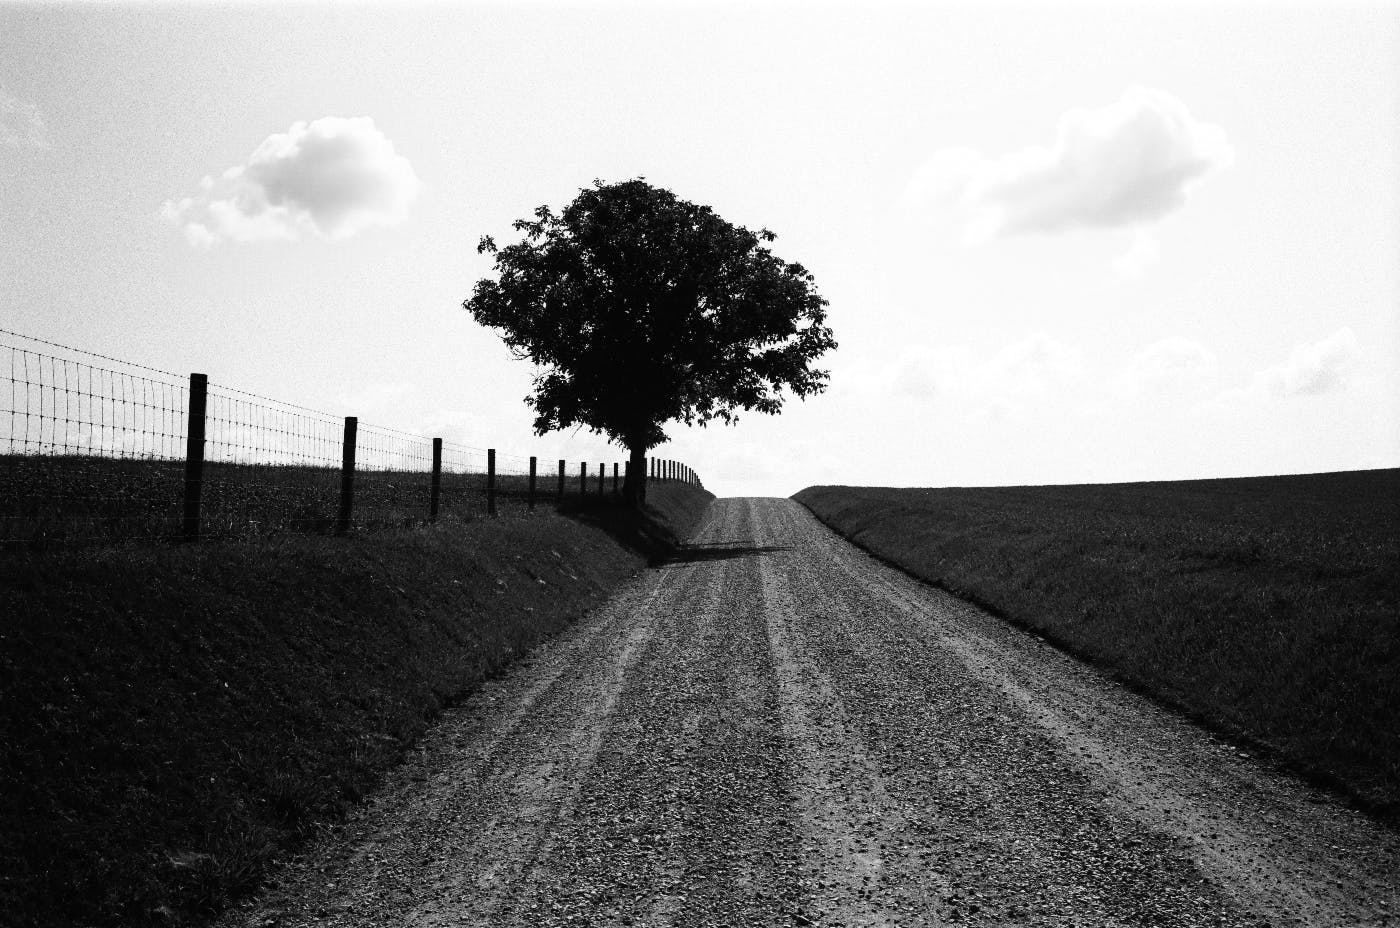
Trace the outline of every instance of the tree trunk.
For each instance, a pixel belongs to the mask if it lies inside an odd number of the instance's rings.
[[[629,450],[629,462],[623,488],[623,498],[632,508],[640,510],[645,505],[647,476],[646,471],[646,448],[641,446],[631,446]]]

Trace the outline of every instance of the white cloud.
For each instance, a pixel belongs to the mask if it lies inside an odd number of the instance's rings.
[[[1117,394],[1128,398],[1157,397],[1166,399],[1200,397],[1212,387],[1218,371],[1218,360],[1212,352],[1197,342],[1181,337],[1171,337],[1154,343],[1138,352],[1116,378]]]
[[[1055,387],[1078,376],[1083,370],[1082,355],[1078,350],[1042,334],[1035,334],[1000,351],[992,357],[986,367],[986,373],[999,392],[1013,396],[1032,396],[1046,393]]]
[[[1112,261],[1112,266],[1121,276],[1134,279],[1142,277],[1145,272],[1158,258],[1159,250],[1151,232],[1143,226],[1139,226],[1134,229],[1132,245],[1127,250]]]
[[[165,203],[161,214],[182,228],[191,244],[207,247],[219,241],[290,240],[311,236],[340,241],[372,225],[394,225],[401,221],[422,185],[408,160],[396,153],[392,142],[378,130],[371,118],[324,117],[309,123],[297,121],[288,132],[271,135],[254,150],[247,163],[224,171],[218,178],[204,177],[197,195]]]
[[[895,394],[922,399],[942,399],[955,403],[973,414],[999,417],[1064,389],[1080,379],[1085,369],[1080,351],[1038,332],[987,356],[979,356],[965,347],[908,348],[901,359],[889,369],[888,389]]]
[[[901,395],[924,399],[968,392],[978,360],[964,347],[913,347],[906,350],[897,364],[891,369],[892,375],[882,387]]]
[[[1222,128],[1197,121],[1180,100],[1163,91],[1137,86],[1129,88],[1118,101],[1096,109],[1072,108],[1060,118],[1056,140],[1050,147],[1035,146],[992,158],[962,147],[940,151],[918,171],[905,192],[906,205],[953,204],[966,214],[966,237],[973,242],[1023,232],[1056,232],[1077,227],[1113,227],[1139,225],[1160,219],[1181,207],[1192,189],[1233,162],[1235,153]]]
[[[39,108],[34,104],[21,100],[0,89],[0,146],[15,148],[46,148],[48,144],[47,137],[47,128]]]
[[[1316,395],[1335,391],[1345,387],[1350,373],[1360,353],[1359,343],[1354,332],[1348,327],[1344,327],[1326,338],[1314,343],[1307,343],[1296,346],[1285,363],[1268,368],[1258,373],[1255,378],[1255,387],[1271,396]]]
[[[1204,405],[1212,415],[1233,416],[1242,409],[1255,409],[1293,397],[1303,397],[1342,392],[1351,385],[1361,357],[1361,350],[1355,333],[1347,326],[1318,341],[1296,345],[1285,362],[1257,371],[1246,386],[1224,390]]]

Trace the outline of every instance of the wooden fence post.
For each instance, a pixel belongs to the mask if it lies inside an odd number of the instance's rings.
[[[619,477],[619,464],[616,462],[613,463],[613,488],[612,488],[614,495],[618,494],[620,490]]]
[[[431,487],[430,496],[430,519],[435,522],[438,516],[440,502],[442,453],[443,438],[433,438]]]
[[[580,499],[586,498],[587,465],[586,462],[580,462],[579,481],[579,491]]]
[[[496,449],[488,449],[487,474],[487,509],[488,515],[493,516],[497,515],[495,490],[496,460]]]
[[[345,534],[350,531],[353,513],[354,487],[354,476],[357,430],[357,417],[347,416],[344,421],[343,449],[341,479],[341,494],[337,530],[338,534]]]
[[[562,503],[565,495],[566,469],[566,463],[565,459],[558,459],[558,482],[556,503]]]
[[[200,534],[200,512],[204,465],[208,375],[191,372],[189,394],[182,536],[187,541],[198,541]]]
[[[532,513],[535,509],[536,503],[537,469],[537,460],[536,456],[531,456],[529,460],[528,508]]]

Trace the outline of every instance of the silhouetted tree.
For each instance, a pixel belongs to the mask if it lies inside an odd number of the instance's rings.
[[[512,226],[524,239],[499,250],[490,236],[482,238],[477,252],[494,254],[497,278],[480,280],[464,306],[481,324],[497,329],[515,356],[540,365],[528,401],[537,412],[535,433],[582,425],[629,449],[630,467],[624,495],[635,506],[646,500],[646,452],[667,440],[662,426],[671,421],[704,424],[716,418],[732,424],[741,409],[773,414],[782,409],[784,388],[800,398],[824,390],[829,373],[809,368],[812,361],[835,345],[813,277],[802,265],[783,261],[764,246],[776,237],[765,228],[756,233],[723,220],[709,207],[689,203],[640,179],[606,185],[597,180],[558,215],[545,205]]]

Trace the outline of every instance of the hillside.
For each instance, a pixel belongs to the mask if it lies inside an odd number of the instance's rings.
[[[1292,766],[1349,790],[1360,801],[1378,810],[1400,810],[1400,498],[1400,470],[1110,485],[923,489],[811,487],[794,496],[825,523],[886,561],[976,602],[1082,656],[1129,684],[1141,688],[1220,729],[1267,747]]]
[[[264,870],[374,787],[385,770],[402,759],[439,710],[590,610],[691,526],[713,497],[683,484],[658,484],[651,489],[652,511],[642,524],[609,506],[574,509],[573,518],[551,512],[347,537],[295,537],[193,546],[138,545],[69,552],[6,554],[0,581],[7,616],[0,637],[0,905],[6,924],[21,926],[181,923],[198,920],[257,883]]]

